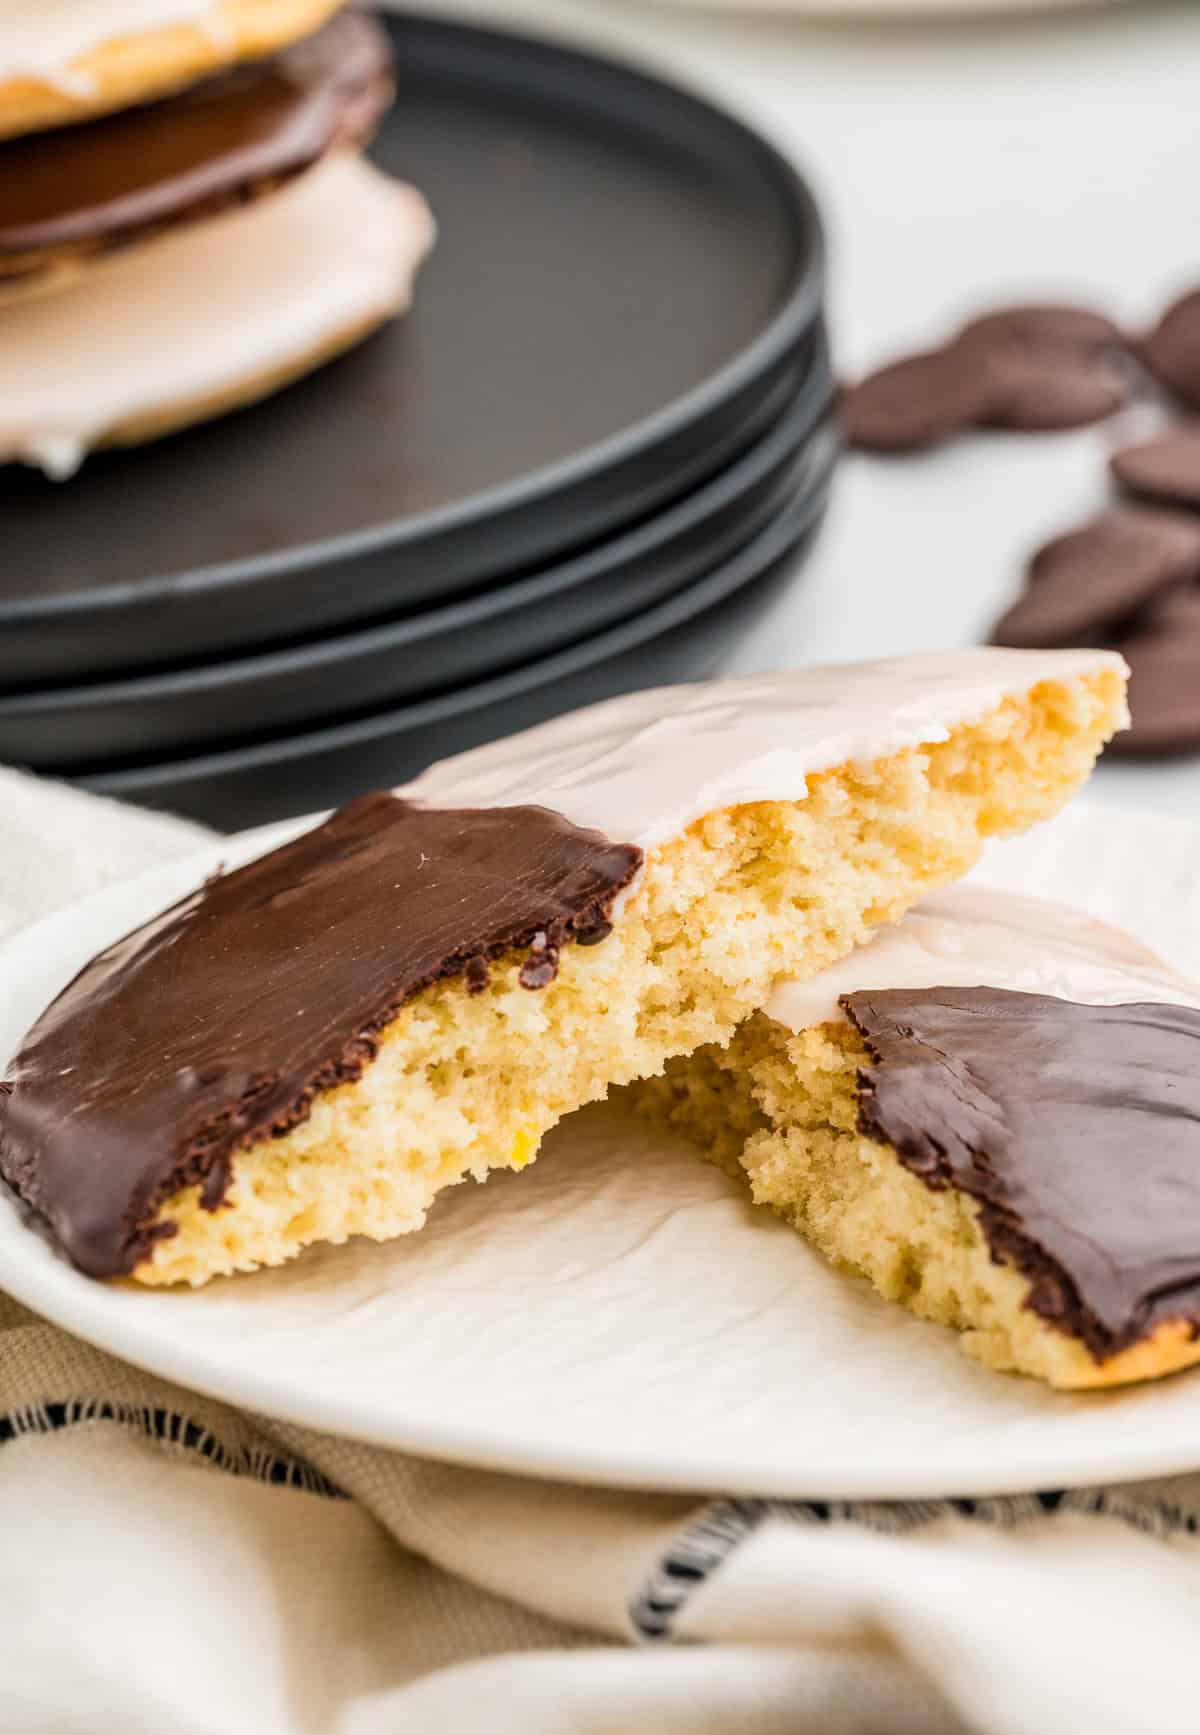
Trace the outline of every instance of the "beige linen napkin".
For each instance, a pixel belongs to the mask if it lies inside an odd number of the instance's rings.
[[[1200,1623],[1200,1476],[1117,1490],[899,1506],[686,1499],[545,1484],[429,1463],[239,1413],[126,1367],[0,1299],[0,1729],[7,1735],[486,1735],[1050,1735],[1190,1735],[1199,1725],[1195,1660]],[[0,930],[12,930],[57,905],[196,845],[198,830],[0,771]]]

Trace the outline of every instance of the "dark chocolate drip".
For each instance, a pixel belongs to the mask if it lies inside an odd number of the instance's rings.
[[[0,259],[87,244],[112,245],[152,227],[236,203],[256,190],[301,172],[337,143],[359,143],[369,136],[391,95],[391,46],[379,23],[358,14],[343,14],[308,39],[262,61],[240,66],[152,105],[0,144]]]
[[[983,988],[853,992],[840,1002],[866,1042],[872,1063],[860,1073],[860,1131],[893,1147],[903,1165],[932,1189],[956,1188],[978,1202],[981,1228],[997,1261],[1017,1267],[1032,1283],[1027,1305],[1051,1325],[1081,1340],[1098,1362],[1138,1341],[1166,1319],[1200,1325],[1200,1010],[1164,1005],[1087,1006],[1044,996]]]
[[[380,1032],[419,989],[459,975],[473,992],[486,986],[489,960],[526,950],[520,983],[533,991],[553,980],[561,948],[576,938],[591,944],[605,929],[615,897],[637,872],[642,854],[540,807],[433,810],[381,794],[362,798],[292,843],[207,885],[94,958],[40,1018],[8,1072],[9,1094],[0,1093],[0,1172],[80,1268],[97,1277],[129,1272],[171,1226],[156,1221],[161,1205],[182,1186],[201,1184],[205,1206],[216,1209],[226,1194],[236,1153],[303,1122],[318,1091],[358,1078],[377,1050]]]

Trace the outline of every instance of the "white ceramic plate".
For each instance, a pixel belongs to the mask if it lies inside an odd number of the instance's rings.
[[[986,18],[1015,13],[1031,13],[1094,9],[1121,3],[1130,4],[1137,0],[657,0],[657,4],[668,4],[684,9],[743,13],[749,17],[790,14],[829,19],[844,17],[870,20],[943,18],[950,19]]]
[[[526,1473],[650,1487],[806,1496],[895,1498],[1013,1491],[1176,1472],[1200,1467],[1200,1373],[1119,1394],[1069,1397],[976,1367],[958,1352],[952,1334],[916,1321],[831,1271],[779,1222],[751,1208],[736,1183],[606,1105],[563,1126],[531,1170],[457,1188],[440,1202],[425,1232],[390,1245],[315,1250],[283,1270],[217,1282],[198,1292],[162,1293],[91,1283],[55,1256],[6,1203],[0,1209],[0,1286],[86,1340],[184,1385],[297,1422],[412,1451]],[[1071,901],[1124,924],[1190,974],[1200,974],[1200,827],[1082,811],[993,854],[980,879]],[[92,951],[189,888],[219,857],[214,852],[114,889],[38,925],[0,948],[0,1060],[10,1056],[28,1024]],[[289,825],[222,852],[236,860],[297,829]]]

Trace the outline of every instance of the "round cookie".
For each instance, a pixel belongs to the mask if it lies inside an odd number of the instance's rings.
[[[53,0],[53,4],[29,5],[23,0],[4,0],[0,10],[0,139],[74,122],[154,99],[244,60],[265,56],[316,31],[338,10],[345,0]]]
[[[0,459],[39,465],[53,476],[67,476],[96,445],[137,443],[255,400],[320,364],[408,305],[416,271],[434,239],[433,219],[419,194],[348,153],[337,152],[270,199],[170,233],[150,244],[113,257],[55,293],[21,299],[0,309],[0,375],[7,383],[0,406]]]
[[[59,286],[85,264],[180,222],[210,216],[232,205],[243,205],[300,173],[335,146],[356,147],[366,142],[393,93],[388,35],[373,19],[347,13],[277,55],[230,70],[165,100],[84,124],[0,143],[0,177],[9,192],[0,211],[0,291],[8,295]]]

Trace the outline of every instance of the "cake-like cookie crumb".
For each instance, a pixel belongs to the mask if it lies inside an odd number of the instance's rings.
[[[953,892],[817,981],[782,991],[722,1049],[672,1063],[665,1079],[637,1087],[643,1110],[688,1132],[726,1169],[747,1173],[756,1199],[775,1208],[833,1262],[868,1279],[884,1298],[958,1332],[967,1352],[990,1366],[1077,1390],[1157,1377],[1200,1360],[1200,993],[1105,928],[1055,908],[993,894]]]
[[[657,1073],[669,1057],[726,1041],[786,977],[810,978],[976,861],[986,838],[1022,829],[1053,813],[1085,777],[1105,739],[1124,719],[1122,665],[1104,654],[1032,654],[990,650],[895,660],[629,695],[435,767],[397,802],[382,795],[211,886],[106,952],[48,1009],[16,1058],[0,1113],[0,1169],[72,1257],[94,1273],[126,1272],[146,1284],[189,1282],[284,1261],[312,1243],[417,1230],[445,1186],[531,1161],[550,1126],[616,1085]],[[121,1184],[95,1188],[96,1151]]]

